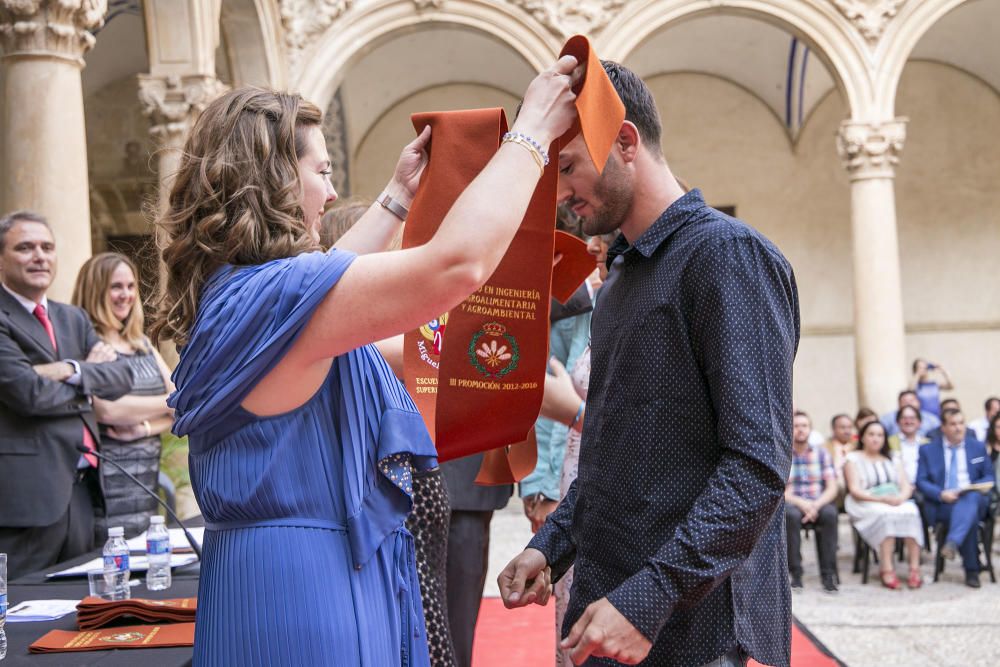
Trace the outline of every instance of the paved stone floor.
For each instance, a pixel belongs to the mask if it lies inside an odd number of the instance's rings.
[[[928,557],[924,562],[925,586],[919,590],[889,591],[878,583],[876,567],[872,567],[869,583],[862,586],[860,575],[851,574],[852,554],[850,527],[845,517],[841,517],[838,565],[842,582],[839,594],[831,595],[822,592],[817,571],[815,547],[813,540],[803,541],[804,590],[793,597],[794,614],[848,667],[1000,667],[1000,584],[991,584],[987,574],[982,575],[982,588],[975,591],[964,586],[962,570],[958,562],[950,563],[939,583],[932,583],[932,565]],[[497,596],[496,577],[503,566],[522,549],[530,538],[530,527],[522,512],[520,499],[514,497],[507,508],[496,513],[492,526],[489,573],[485,595]],[[905,577],[905,566],[899,563],[898,573]]]

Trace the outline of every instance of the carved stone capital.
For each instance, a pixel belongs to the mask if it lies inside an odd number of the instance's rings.
[[[302,52],[316,40],[336,19],[353,5],[353,0],[279,0],[281,18],[285,33],[285,42],[288,48],[290,69],[294,72],[299,68]]]
[[[107,9],[107,0],[0,0],[0,41],[6,58],[22,55],[49,55],[70,59],[82,65],[82,55],[92,47],[96,41],[92,31],[102,27]]]
[[[139,98],[144,114],[150,118],[151,124],[150,134],[162,146],[171,146],[183,141],[190,127],[207,105],[214,99],[226,91],[227,86],[214,77],[202,75],[164,77],[140,74],[138,78],[139,82]]]
[[[615,15],[625,7],[627,0],[507,0],[512,4],[523,9],[555,35],[561,37],[577,34],[593,34],[605,27]]]
[[[906,139],[906,118],[899,118],[883,123],[865,123],[846,121],[841,124],[837,138],[838,152],[852,180],[871,178],[892,178]]]
[[[889,22],[895,17],[899,9],[907,0],[831,0],[840,12],[853,23],[869,43],[873,45],[879,40]]]

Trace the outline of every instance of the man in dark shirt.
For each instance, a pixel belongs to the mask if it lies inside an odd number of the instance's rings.
[[[603,173],[598,173],[580,137],[560,150],[560,195],[582,219],[585,234],[622,233],[609,252],[610,276],[599,294],[592,320],[592,367],[577,481],[526,549],[499,576],[500,591],[508,608],[547,601],[551,580],[575,565],[575,576],[561,643],[577,664],[742,665],[748,655],[765,664],[783,666],[790,664],[790,594],[786,570],[783,495],[790,468],[792,366],[799,338],[799,310],[793,270],[775,246],[754,229],[707,206],[698,190],[684,194],[660,151],[660,118],[648,89],[632,72],[612,62],[604,66],[628,112]]]

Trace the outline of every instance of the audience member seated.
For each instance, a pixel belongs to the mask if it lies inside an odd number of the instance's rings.
[[[96,449],[100,435],[89,400],[95,396],[113,400],[125,394],[133,384],[132,372],[96,334],[85,313],[76,307],[48,300],[46,294],[57,271],[57,250],[52,231],[44,216],[20,210],[0,219],[0,424],[0,552],[8,553],[8,578],[13,579],[82,554],[94,547],[94,506],[101,504],[97,474],[98,460],[91,454],[84,455],[76,448]]]
[[[992,461],[996,464],[995,468],[1000,471],[1000,414],[997,414],[991,419],[985,439],[985,444]]]
[[[957,410],[962,413],[961,405],[958,400],[954,398],[948,398],[941,401],[940,405],[942,411],[949,409]],[[930,441],[941,435],[941,427],[939,426],[926,433],[926,436]],[[982,439],[977,438],[973,429],[966,424],[966,436],[969,438],[973,438],[982,442]]]
[[[889,436],[889,447],[893,457],[900,459],[908,481],[911,485],[916,483],[916,479],[920,447],[931,440],[920,435],[921,412],[909,404],[899,409],[896,418],[898,433]]]
[[[869,422],[878,420],[878,414],[873,410],[866,407],[861,407],[857,412],[854,421],[854,427],[855,433],[859,433],[864,426]]]
[[[921,413],[928,413],[940,418],[941,412],[944,408],[940,400],[940,392],[953,390],[954,386],[947,372],[940,365],[918,358],[913,363],[912,369],[913,373],[910,383],[909,388],[917,393],[920,404]]]
[[[115,461],[153,490],[157,489],[161,449],[160,434],[169,430],[173,423],[173,410],[167,406],[167,398],[174,389],[166,363],[144,334],[144,316],[138,281],[138,270],[131,260],[121,254],[108,252],[93,256],[80,268],[73,295],[73,304],[86,312],[96,332],[133,371],[134,381],[128,394],[114,401],[95,398],[93,402],[94,411],[101,430],[101,453]],[[141,534],[148,526],[150,516],[158,511],[158,504],[113,465],[102,465],[99,469],[105,504],[104,512],[98,511],[95,520],[95,544],[106,541],[108,527],[123,526],[127,538]]]
[[[898,404],[896,410],[883,414],[880,420],[885,428],[888,435],[892,436],[898,432],[898,426],[895,419],[898,410],[907,405],[910,405],[919,411],[921,415],[921,423],[918,431],[921,436],[930,437],[929,432],[940,426],[940,419],[935,415],[921,409],[921,404],[916,392],[910,389],[907,389],[900,392],[898,396]]]
[[[905,543],[909,568],[907,583],[910,588],[919,588],[922,583],[920,568],[920,553],[923,543],[922,523],[918,508],[911,499],[913,488],[905,473],[901,457],[892,458],[884,427],[877,420],[866,425],[859,437],[859,450],[849,454],[844,470],[849,492],[844,505],[853,524],[864,541],[879,553],[880,577],[883,585],[891,589],[897,589],[901,586],[895,572],[893,558],[896,539],[901,537]]]
[[[831,437],[825,444],[827,451],[833,463],[837,476],[839,491],[837,499],[838,509],[843,509],[843,505],[846,488],[843,470],[847,455],[856,449],[857,443],[855,437],[853,421],[847,414],[838,414],[831,419]]]
[[[793,455],[789,481],[786,486],[785,499],[788,563],[792,589],[802,589],[801,540],[801,529],[812,527],[816,540],[821,579],[824,591],[837,592],[836,554],[838,513],[835,502],[838,491],[835,472],[831,458],[824,447],[814,447],[809,444],[811,422],[806,412],[796,411],[793,418]]]
[[[989,427],[994,417],[1000,414],[1000,398],[996,397],[990,397],[985,401],[984,408],[984,416],[970,422],[968,426],[974,431],[977,440],[981,442],[986,442]]]
[[[944,524],[945,536],[941,552],[946,559],[952,560],[961,552],[968,587],[979,588],[978,522],[985,518],[990,496],[969,489],[969,485],[984,483],[993,484],[995,480],[992,463],[987,454],[985,446],[967,433],[964,417],[959,410],[944,409],[941,435],[920,449],[917,480],[917,486],[923,495],[925,511],[929,525]]]

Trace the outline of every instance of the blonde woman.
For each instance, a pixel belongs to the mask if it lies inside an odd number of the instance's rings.
[[[138,285],[138,272],[133,262],[123,255],[108,252],[94,256],[85,263],[78,274],[72,302],[87,313],[97,333],[133,369],[134,381],[131,392],[114,402],[94,397],[93,407],[101,430],[101,452],[116,461],[151,488],[156,488],[161,448],[160,435],[173,424],[172,411],[167,405],[167,396],[173,389],[168,366],[144,334],[144,316]],[[138,535],[146,529],[149,518],[157,509],[156,502],[138,488],[114,466],[99,465],[101,486],[105,500],[105,515],[95,518],[95,542],[101,544],[107,537],[107,527],[123,525],[127,537]]]

